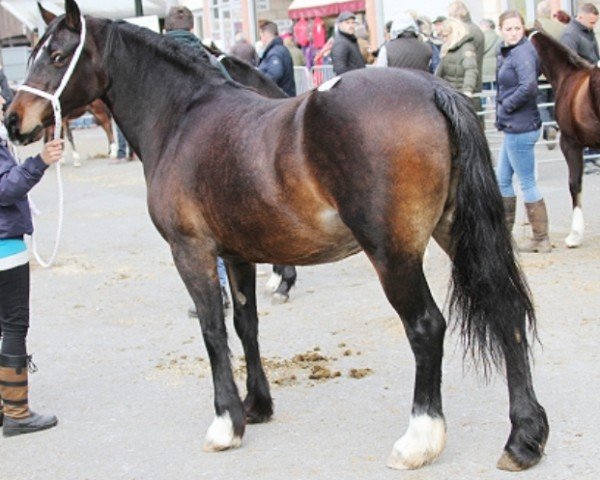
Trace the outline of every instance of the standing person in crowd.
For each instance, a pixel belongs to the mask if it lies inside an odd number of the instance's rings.
[[[599,17],[599,12],[596,6],[591,3],[585,3],[579,7],[576,18],[571,20],[565,28],[561,36],[561,42],[578,55],[589,62],[594,66],[598,65],[600,59],[600,55],[597,41],[595,36],[594,29]],[[584,173],[587,174],[597,173],[600,165],[600,150],[586,148],[583,155],[587,157],[585,161],[584,168]]]
[[[444,16],[439,16],[434,19],[432,23],[433,29],[433,36],[438,39],[442,40],[442,35],[443,23],[446,19],[446,17]]]
[[[334,72],[337,76],[349,71],[366,67],[366,62],[361,54],[355,34],[356,16],[351,12],[341,12],[336,21],[337,32],[334,38],[334,42],[331,54]]]
[[[478,69],[475,48],[471,35],[468,33],[467,26],[461,21],[454,18],[448,18],[443,22],[442,33],[443,42],[441,52],[441,60],[436,71],[436,76],[440,77],[449,82],[453,87],[470,98],[476,90],[478,78]]]
[[[258,65],[259,59],[258,55],[255,49],[244,37],[242,32],[237,32],[235,36],[235,43],[231,48],[229,54],[251,65],[256,67]]]
[[[58,421],[55,415],[40,415],[30,410],[28,404],[28,369],[35,367],[27,354],[26,339],[29,327],[30,270],[26,245],[23,236],[32,234],[33,228],[27,194],[41,179],[48,166],[59,161],[62,156],[62,139],[56,139],[44,144],[41,154],[27,159],[20,165],[15,161],[7,147],[5,140],[1,138],[0,143],[0,335],[1,339],[0,356],[0,423],[5,437],[34,432],[54,427]],[[4,121],[4,98],[0,96],[0,122]]]
[[[282,32],[281,36],[284,45],[288,50],[292,58],[293,66],[306,66],[306,60],[302,51],[296,44],[294,40],[293,36],[291,32]]]
[[[288,96],[292,97],[296,95],[296,91],[294,78],[293,61],[289,51],[284,45],[282,40],[278,35],[278,29],[276,24],[271,21],[264,21],[259,25],[260,39],[263,44],[265,49],[258,67],[260,71],[266,75],[278,85]]]
[[[483,59],[485,47],[485,39],[483,33],[479,27],[472,21],[470,13],[463,1],[453,1],[448,8],[449,17],[457,19],[461,21],[466,25],[468,33],[471,37],[475,49],[478,73],[477,82],[473,93],[480,93],[482,90],[482,77]],[[472,99],[475,110],[479,112],[481,109],[481,99],[477,97]],[[483,117],[479,116],[481,121],[483,127]]]
[[[497,57],[502,40],[495,30],[495,25],[493,21],[489,19],[483,19],[480,23],[480,27],[484,34],[484,53],[482,65],[482,73],[483,89],[488,90],[493,90],[496,76]]]
[[[376,63],[376,66],[381,67],[411,68],[428,71],[432,56],[432,51],[430,46],[420,40],[418,36],[418,29],[417,25],[411,16],[403,12],[393,21],[391,29],[391,40],[380,48]]]
[[[504,204],[507,225],[511,231],[515,221],[516,199],[512,176],[516,174],[519,179],[524,198],[527,217],[533,231],[533,238],[518,248],[523,252],[550,252],[552,248],[548,234],[548,219],[546,206],[536,182],[534,148],[540,136],[541,120],[537,105],[537,81],[540,71],[538,58],[534,47],[524,35],[525,30],[523,18],[518,11],[510,10],[500,15],[499,24],[503,41],[498,58],[496,126],[504,135],[497,166],[497,177]]]

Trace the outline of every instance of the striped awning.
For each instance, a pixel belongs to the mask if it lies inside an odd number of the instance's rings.
[[[303,18],[307,19],[317,17],[335,16],[344,11],[361,12],[365,10],[365,0],[294,0],[288,8],[288,14],[291,19],[296,20]]]

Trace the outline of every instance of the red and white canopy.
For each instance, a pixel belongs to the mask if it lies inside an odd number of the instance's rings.
[[[344,11],[360,12],[365,10],[365,0],[294,0],[288,8],[288,14],[291,19],[296,20],[303,18],[307,19],[317,17],[335,16]]]

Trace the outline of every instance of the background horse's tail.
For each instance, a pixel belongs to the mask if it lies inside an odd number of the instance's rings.
[[[453,258],[452,287],[450,302],[450,317],[457,322],[466,348],[477,361],[477,353],[483,362],[484,372],[488,373],[490,364],[500,366],[506,353],[515,348],[515,339],[528,349],[525,328],[525,314],[535,335],[535,314],[529,289],[515,258],[511,234],[505,223],[503,204],[492,165],[489,147],[477,116],[471,106],[470,100],[438,82],[435,86],[435,103],[447,118],[454,147],[453,170],[458,177],[454,200],[453,221],[449,235],[449,252]]]

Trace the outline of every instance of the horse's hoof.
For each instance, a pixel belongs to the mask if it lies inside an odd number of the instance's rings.
[[[249,397],[244,402],[245,413],[246,415],[246,420],[248,424],[254,424],[265,423],[271,420],[273,413],[273,404],[270,397],[259,401],[258,401]]]
[[[289,299],[289,295],[276,292],[272,294],[272,304],[282,304],[286,303]]]
[[[109,149],[109,156],[111,159],[115,159],[117,158],[118,150],[118,145],[115,143],[111,143]]]
[[[521,462],[517,461],[508,451],[504,451],[497,463],[497,468],[501,470],[516,472],[525,470],[539,463],[541,456],[533,458],[529,458],[527,461]]]
[[[565,245],[569,248],[576,248],[580,246],[582,242],[582,240],[580,236],[572,234],[571,234],[565,238]]]
[[[233,423],[228,411],[224,415],[216,417],[213,421],[207,432],[203,449],[207,452],[216,452],[239,447],[241,444],[241,437],[234,434]]]
[[[443,418],[433,418],[427,415],[421,415],[411,418],[409,426],[404,436],[395,443],[387,464],[389,468],[401,470],[409,470],[416,469],[433,462],[438,458],[445,446],[446,430]]]

